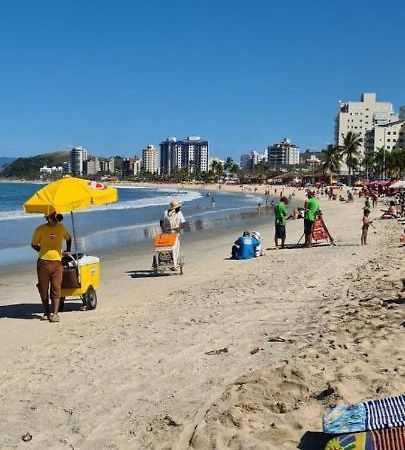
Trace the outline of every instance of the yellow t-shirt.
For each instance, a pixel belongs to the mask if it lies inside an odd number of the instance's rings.
[[[39,258],[44,260],[61,261],[61,252],[63,241],[63,239],[68,240],[71,238],[68,232],[62,224],[59,223],[54,226],[48,224],[44,224],[36,228],[36,229],[33,235],[31,245],[40,245]]]

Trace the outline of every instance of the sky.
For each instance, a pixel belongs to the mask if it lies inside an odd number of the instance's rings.
[[[272,0],[87,0],[62,2],[46,0],[2,2],[0,17],[0,156],[28,156],[59,150],[70,150],[73,145],[83,145],[91,154],[103,156],[140,154],[146,144],[156,145],[170,135],[180,139],[190,135],[199,135],[209,140],[211,155],[238,159],[241,153],[263,149],[286,136],[302,149],[321,149],[333,141],[334,123],[338,100],[358,101],[362,92],[376,92],[379,100],[393,102],[396,112],[405,101],[405,7],[402,0],[382,1],[366,0],[285,0],[277,2]]]

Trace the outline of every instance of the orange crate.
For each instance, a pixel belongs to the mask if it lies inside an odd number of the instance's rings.
[[[154,242],[154,246],[157,247],[171,247],[175,245],[177,239],[177,235],[173,233],[172,234],[166,233],[165,234],[161,234],[155,237]]]

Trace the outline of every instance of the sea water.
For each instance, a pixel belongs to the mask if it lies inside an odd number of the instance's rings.
[[[158,187],[119,186],[118,191],[119,202],[74,212],[74,221],[77,239],[77,251],[94,254],[101,250],[121,248],[153,238],[159,231],[159,218],[172,200],[183,201],[183,210],[187,223],[186,231],[193,232],[203,229],[226,227],[229,222],[243,221],[248,215],[255,215],[258,201],[264,206],[264,199],[254,195],[231,194],[216,191],[181,189]],[[20,183],[6,182],[0,184],[0,266],[12,266],[33,261],[37,255],[30,247],[31,237],[35,228],[45,222],[42,214],[25,214],[22,205],[43,185],[32,183]],[[71,214],[66,212],[63,223],[73,236]],[[213,207],[212,197],[216,199]]]

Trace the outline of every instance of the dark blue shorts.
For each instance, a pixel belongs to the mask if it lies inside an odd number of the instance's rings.
[[[275,227],[275,238],[280,239],[285,239],[286,235],[286,229],[285,225],[277,224],[276,222]]]
[[[308,219],[304,219],[304,234],[306,235],[310,235],[312,232],[312,228],[314,221],[312,221]]]

